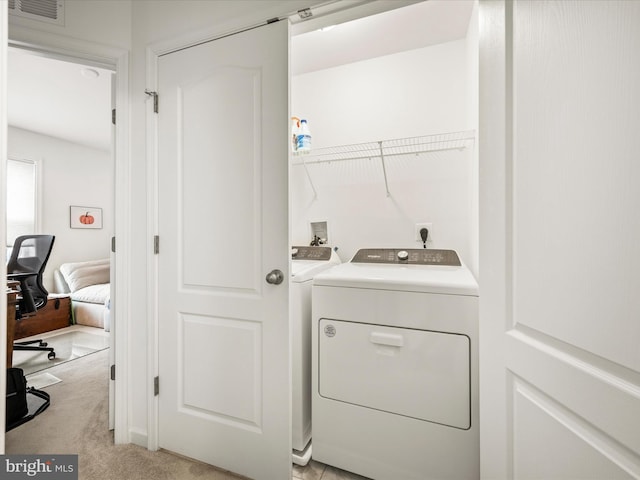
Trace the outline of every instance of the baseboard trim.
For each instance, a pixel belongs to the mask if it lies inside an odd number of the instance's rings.
[[[129,431],[130,443],[146,448],[148,448],[148,437],[146,432],[141,430],[135,429],[130,429]]]

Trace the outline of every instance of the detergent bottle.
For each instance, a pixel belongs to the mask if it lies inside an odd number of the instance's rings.
[[[293,117],[291,118],[292,122],[292,135],[291,139],[292,145],[292,153],[296,153],[298,149],[298,136],[300,132],[300,119],[297,117]]]
[[[300,130],[297,136],[297,151],[301,153],[309,153],[311,149],[311,135],[307,120],[305,119],[300,119]]]

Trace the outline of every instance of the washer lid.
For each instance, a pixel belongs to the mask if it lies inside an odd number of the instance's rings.
[[[314,277],[314,286],[324,286],[417,292],[426,293],[450,294],[478,296],[478,286],[476,280],[466,266],[416,265],[373,264],[359,263],[345,263],[336,266],[330,270],[319,274]]]

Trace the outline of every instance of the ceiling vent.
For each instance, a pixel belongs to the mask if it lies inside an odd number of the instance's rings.
[[[64,0],[9,0],[9,13],[14,16],[36,20],[59,25],[64,25]]]

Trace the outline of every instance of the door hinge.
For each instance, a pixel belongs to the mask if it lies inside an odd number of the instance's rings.
[[[160,236],[156,235],[154,237],[154,254],[159,254],[159,237]]]
[[[145,89],[145,94],[146,94],[153,97],[153,107],[154,113],[158,113],[158,93],[154,91],[146,90]]]
[[[111,249],[112,253],[115,253],[116,251],[116,239],[114,235],[112,238],[111,236]]]
[[[154,396],[158,396],[159,394],[159,377],[157,376],[155,377],[154,378]]]
[[[114,109],[116,108],[112,109],[112,124],[115,125],[116,125],[116,109]]]
[[[299,12],[297,12],[300,19],[305,20],[312,17],[313,15],[311,8],[305,8],[303,9],[297,11]]]
[[[115,381],[116,375],[116,369],[115,364],[110,366],[110,380]]]

